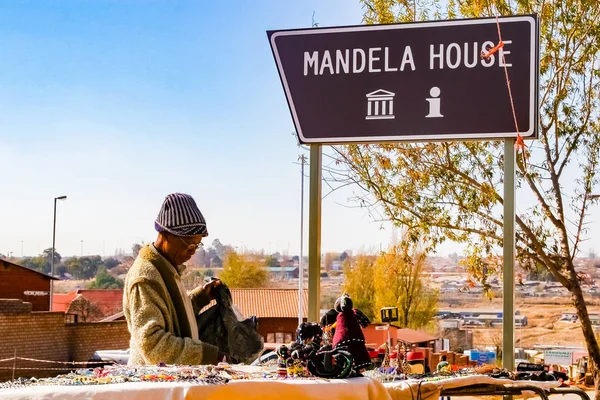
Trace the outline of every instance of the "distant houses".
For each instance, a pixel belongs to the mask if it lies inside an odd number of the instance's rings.
[[[464,309],[462,310],[441,310],[437,312],[436,316],[440,321],[440,327],[443,329],[469,328],[478,327],[491,327],[502,326],[503,318],[503,312],[499,310],[479,309]],[[515,310],[515,326],[527,326],[528,322],[528,318],[521,314],[519,310]]]
[[[284,266],[280,267],[265,267],[271,276],[272,279],[297,279],[299,276],[299,268],[292,266]]]

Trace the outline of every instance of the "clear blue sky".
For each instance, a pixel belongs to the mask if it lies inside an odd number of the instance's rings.
[[[79,255],[83,239],[84,254],[112,254],[118,246],[128,251],[134,241],[151,241],[156,236],[152,225],[165,194],[176,191],[191,193],[195,197],[208,222],[210,238],[237,246],[298,254],[299,243],[300,173],[295,161],[301,152],[292,133],[294,129],[265,33],[266,29],[310,27],[313,11],[320,26],[359,24],[363,14],[358,0],[298,1],[271,0],[222,2],[178,1],[4,1],[0,3],[0,252],[21,256],[21,240],[25,255],[34,255],[51,245],[53,197],[67,194],[68,198],[58,206],[57,250],[65,255]],[[392,236],[389,226],[384,231],[362,210],[343,207],[352,192],[347,190],[325,198],[323,213],[323,251],[385,247]],[[450,244],[441,248],[442,255],[457,249]]]
[[[299,242],[300,171],[295,162],[301,151],[297,146],[292,123],[265,32],[269,29],[311,26],[312,14],[321,25],[357,24],[362,21],[359,1],[271,1],[248,2],[148,1],[92,1],[0,2],[0,117],[1,209],[0,253],[21,254],[21,239],[26,256],[51,246],[53,197],[65,194],[69,198],[58,206],[57,250],[67,255],[80,253],[82,239],[85,254],[112,254],[117,246],[129,251],[133,241],[151,241],[155,236],[153,221],[166,193],[178,191],[192,193],[208,221],[210,236],[234,245],[298,253]],[[362,211],[351,211],[336,204],[346,202],[347,193],[325,199],[323,220],[323,250],[356,248],[387,242],[389,236]]]

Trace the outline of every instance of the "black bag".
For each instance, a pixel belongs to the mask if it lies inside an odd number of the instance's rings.
[[[234,363],[250,363],[255,360],[264,347],[263,339],[259,334],[257,330],[258,324],[258,320],[255,316],[239,321],[233,309],[231,293],[227,286],[222,283],[216,289],[216,305],[197,316],[197,321],[199,332],[199,339],[204,342],[215,345],[220,351],[229,355]]]

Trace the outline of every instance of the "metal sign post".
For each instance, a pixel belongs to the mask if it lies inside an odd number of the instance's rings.
[[[318,322],[320,318],[320,275],[321,253],[321,217],[322,195],[322,146],[313,143],[310,147],[310,158],[309,162],[310,174],[309,207],[309,254],[308,277],[308,321],[313,322]]]
[[[515,337],[514,330],[515,312],[514,308],[515,296],[514,262],[515,258],[515,244],[516,240],[515,233],[515,176],[516,158],[515,139],[509,138],[504,140],[504,189],[503,218],[503,319],[502,366],[510,371],[514,370],[515,350]]]

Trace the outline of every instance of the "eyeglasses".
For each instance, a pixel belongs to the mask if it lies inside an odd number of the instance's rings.
[[[201,242],[197,244],[189,243],[181,237],[179,236],[175,236],[184,243],[188,249],[192,249],[196,250],[203,247],[203,246],[202,242]]]

